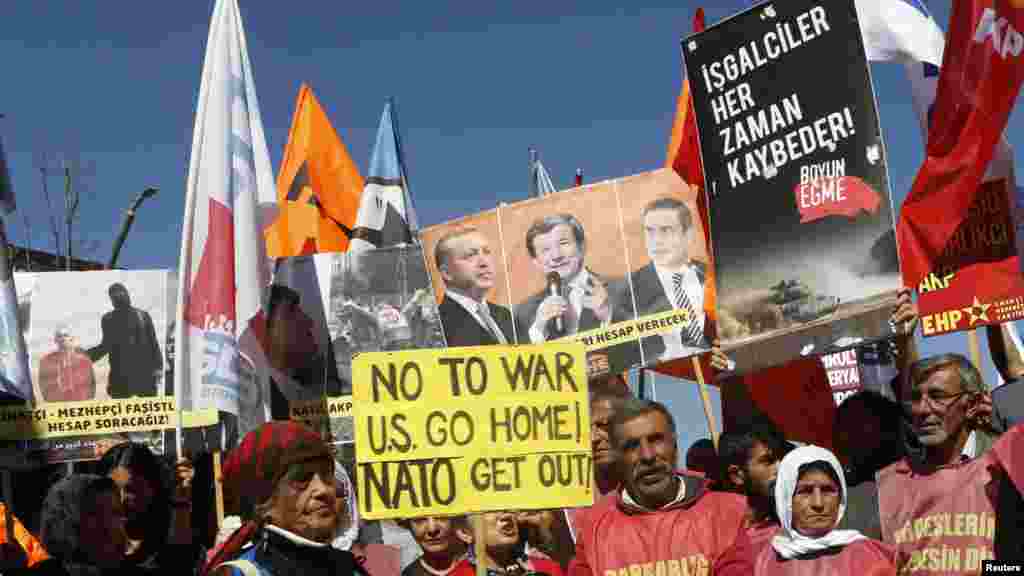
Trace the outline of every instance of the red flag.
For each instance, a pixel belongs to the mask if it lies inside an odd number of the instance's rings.
[[[928,274],[959,227],[967,217],[995,148],[1006,125],[1024,76],[1024,38],[1020,31],[1024,26],[1024,4],[1019,0],[962,0],[953,3],[949,31],[932,114],[934,120],[929,129],[926,159],[901,210],[897,231],[904,285],[915,286]]]

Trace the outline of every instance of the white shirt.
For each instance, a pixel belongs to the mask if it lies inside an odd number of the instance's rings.
[[[699,330],[703,332],[706,316],[703,310],[704,289],[694,267],[690,265],[685,265],[680,269],[670,270],[661,268],[655,265],[655,270],[667,299],[673,308],[677,307],[675,300],[674,273],[681,273],[683,277],[683,288],[694,309]],[[681,342],[682,327],[669,333],[661,334],[666,346],[665,359],[686,357],[704,349],[684,345]]]
[[[578,322],[579,317],[582,312],[585,293],[588,288],[588,282],[591,278],[590,272],[584,267],[568,285],[568,302]],[[529,336],[532,343],[544,343],[547,339],[545,333],[545,326],[538,327],[534,324],[529,331]],[[609,318],[601,322],[601,327],[608,326],[611,322],[610,315]],[[573,333],[576,331],[571,331],[568,333]]]

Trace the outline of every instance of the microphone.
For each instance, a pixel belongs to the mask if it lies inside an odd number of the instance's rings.
[[[548,289],[549,296],[560,296],[562,279],[558,272],[552,271],[547,275]],[[555,330],[560,333],[564,330],[563,317],[560,315],[555,318]]]

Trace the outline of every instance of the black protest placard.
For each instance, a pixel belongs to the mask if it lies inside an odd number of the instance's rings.
[[[801,354],[815,354],[886,334],[888,329],[880,310],[887,308],[900,284],[884,148],[854,1],[789,0],[763,3],[683,40],[683,50],[697,121],[709,203],[720,312],[719,331],[725,348],[736,351],[741,370],[776,365]],[[752,345],[770,339],[773,344],[753,354]]]

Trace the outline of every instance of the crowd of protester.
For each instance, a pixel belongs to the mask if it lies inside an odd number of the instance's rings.
[[[0,514],[0,574],[266,576],[286,575],[469,576],[481,565],[489,575],[618,576],[880,574],[978,574],[988,558],[1020,563],[1024,555],[1024,430],[1018,422],[1023,407],[1006,399],[1018,397],[1024,364],[1002,326],[988,329],[993,360],[1005,380],[995,403],[972,363],[956,353],[917,359],[912,346],[917,314],[906,291],[893,315],[901,371],[886,390],[861,390],[835,410],[833,446],[797,445],[764,414],[725,431],[716,443],[707,438],[692,445],[680,470],[676,422],[664,405],[634,397],[620,376],[606,376],[590,381],[594,505],[576,509],[509,511],[405,519],[388,528],[359,518],[355,486],[339,454],[315,432],[296,422],[274,420],[246,434],[223,462],[225,518],[215,539],[197,529],[207,518],[193,518],[195,470],[188,457],[167,462],[143,444],[128,442],[113,447],[86,473],[68,474],[50,487],[41,508],[36,533],[25,528],[7,505]],[[729,363],[716,347],[712,364],[720,369]],[[406,530],[406,540],[386,535]]]

